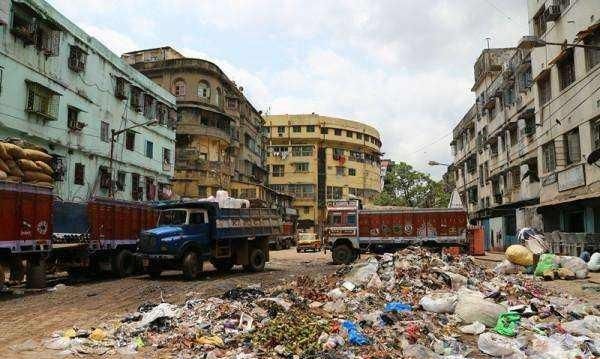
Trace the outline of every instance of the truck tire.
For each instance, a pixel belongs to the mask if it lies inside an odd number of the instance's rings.
[[[146,273],[153,279],[159,279],[161,275],[163,270],[161,265],[157,263],[152,262],[151,261],[149,265],[146,269]]]
[[[344,244],[340,244],[335,246],[332,251],[332,258],[334,264],[349,264],[353,262],[356,258],[356,254],[349,246]]]
[[[27,275],[27,287],[35,289],[40,289],[46,287],[46,274],[45,261],[41,260],[35,261],[30,262],[28,267],[26,277]]]
[[[186,280],[196,280],[202,271],[202,262],[198,258],[198,254],[192,251],[184,254],[182,265],[183,275]]]
[[[232,259],[213,259],[209,262],[216,268],[218,272],[226,272],[230,271],[233,267],[234,265],[231,260]]]
[[[133,255],[129,250],[124,249],[121,250],[115,255],[111,257],[111,269],[114,275],[120,278],[126,277],[131,275],[134,271],[135,267],[135,259]]]
[[[257,248],[252,248],[249,257],[249,263],[246,265],[244,265],[244,269],[251,272],[259,272],[264,270],[266,259],[266,255],[261,249]]]

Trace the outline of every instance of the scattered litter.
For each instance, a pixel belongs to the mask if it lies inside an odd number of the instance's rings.
[[[463,333],[467,334],[478,335],[484,332],[486,327],[485,326],[485,325],[477,321],[474,323],[460,327],[459,330]]]

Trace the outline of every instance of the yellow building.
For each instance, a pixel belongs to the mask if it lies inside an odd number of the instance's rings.
[[[267,157],[269,176],[269,186],[278,191],[294,196],[293,207],[297,209],[299,217],[299,228],[312,229],[318,232],[323,222],[326,200],[346,198],[351,195],[357,196],[367,203],[371,202],[381,189],[381,176],[380,155],[381,142],[378,131],[373,127],[354,121],[311,114],[301,115],[272,115],[266,117],[266,124],[270,136]]]

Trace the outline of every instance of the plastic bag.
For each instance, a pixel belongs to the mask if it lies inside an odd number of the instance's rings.
[[[514,274],[521,273],[523,270],[523,266],[522,266],[512,263],[507,259],[505,259],[494,268],[493,271],[498,274]]]
[[[529,346],[529,358],[560,359],[570,357],[568,352],[562,348],[561,343],[554,339],[536,334],[535,334]]]
[[[557,257],[553,254],[542,254],[536,267],[534,274],[536,276],[542,276],[544,272],[544,271],[556,269],[558,267],[556,263],[555,262],[555,257]]]
[[[593,272],[600,271],[600,252],[595,252],[597,253],[592,254],[590,260],[587,264],[588,270]]]
[[[390,302],[385,305],[384,311],[387,312],[395,312],[412,311],[412,307],[408,304],[407,304],[400,302]]]
[[[467,334],[478,335],[484,332],[485,330],[485,325],[477,321],[474,323],[460,327],[459,330],[463,333]]]
[[[425,310],[429,312],[440,313],[454,313],[457,301],[457,296],[452,293],[433,293],[422,297],[419,303],[423,308]]]
[[[533,252],[526,247],[521,245],[511,245],[506,249],[505,254],[508,260],[512,263],[523,266],[528,266],[533,264]]]
[[[482,323],[488,327],[494,327],[500,314],[508,310],[505,306],[484,299],[481,293],[463,289],[464,290],[459,291],[457,305],[456,303],[455,313],[460,317],[462,321],[468,324],[473,323],[477,321]]]
[[[343,321],[342,326],[347,331],[348,335],[348,340],[350,344],[357,345],[361,346],[369,344],[369,340],[363,333],[359,331],[358,327],[352,322],[348,321]]]
[[[587,265],[584,260],[578,257],[568,256],[561,256],[560,259],[560,266],[569,269],[575,273],[576,278],[581,279],[586,278],[588,274],[588,269]]]
[[[495,327],[494,326],[494,331],[505,336],[509,336],[511,337],[516,336],[519,323],[521,316],[518,312],[507,312],[499,315],[497,323]]]
[[[345,280],[349,281],[353,283],[358,286],[366,285],[375,273],[376,275],[379,265],[378,260],[372,257],[369,261],[364,264],[359,264],[355,265],[351,271],[346,275]]]
[[[490,332],[487,332],[480,335],[478,339],[478,347],[483,353],[497,357],[507,357],[511,356],[514,358],[524,358],[526,357],[524,353],[520,351],[520,345],[515,339],[507,338],[498,334]]]

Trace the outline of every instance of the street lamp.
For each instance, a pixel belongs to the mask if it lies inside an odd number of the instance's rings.
[[[110,155],[109,162],[109,173],[111,177],[111,183],[109,187],[109,198],[114,197],[114,190],[112,185],[113,171],[113,165],[114,145],[117,137],[122,133],[137,127],[146,126],[150,126],[158,124],[158,119],[154,119],[143,123],[136,124],[132,126],[119,130],[111,129]]]
[[[443,166],[450,167],[453,165],[449,164],[441,163],[436,161],[430,160],[429,162],[428,160],[428,165],[431,166]]]
[[[600,46],[594,45],[581,44],[567,43],[566,41],[562,43],[552,42],[548,42],[536,36],[523,36],[519,42],[517,47],[520,49],[529,50],[539,47],[543,47],[547,45],[554,45],[566,47],[566,46],[575,47],[587,48],[588,49],[600,50]]]

